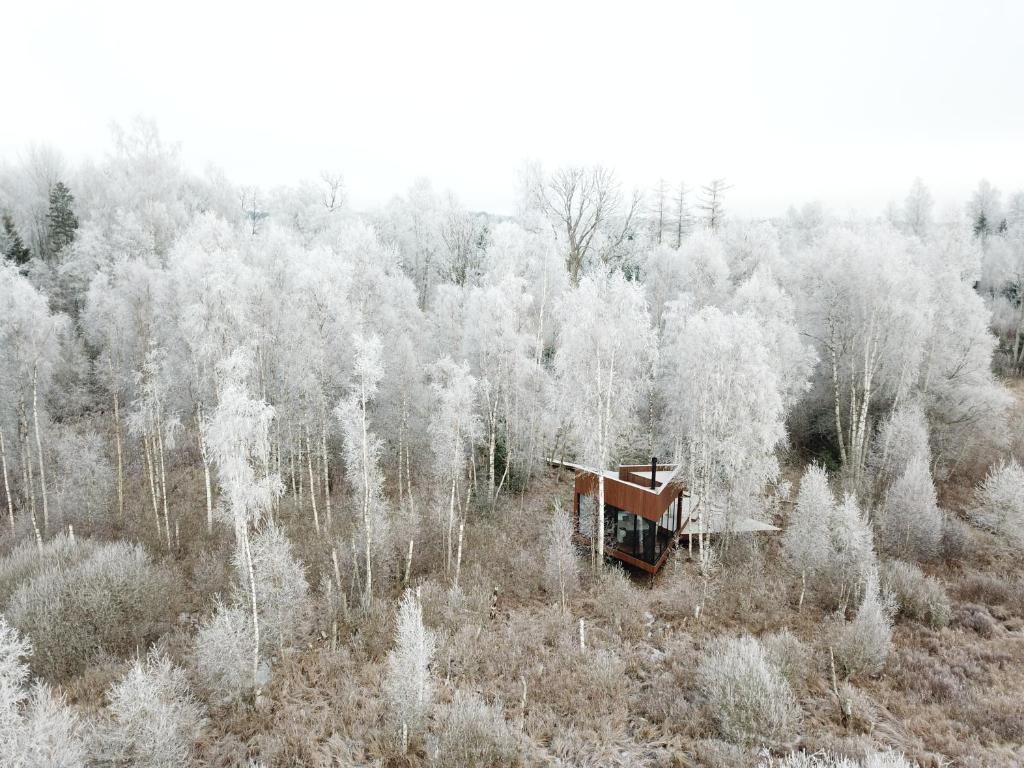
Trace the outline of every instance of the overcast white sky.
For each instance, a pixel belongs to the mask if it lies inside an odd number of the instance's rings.
[[[598,162],[614,167],[629,184],[651,187],[662,176],[696,185],[721,175],[734,185],[727,207],[748,216],[782,213],[789,204],[818,199],[837,211],[877,212],[890,199],[901,200],[914,176],[922,176],[942,205],[962,201],[983,175],[1005,192],[1024,187],[1024,2],[705,2],[535,3],[436,2],[290,3],[67,3],[15,0],[0,10],[0,159],[13,160],[29,142],[54,144],[73,160],[102,156],[109,146],[109,124],[141,115],[155,119],[165,139],[180,143],[186,163],[198,170],[214,162],[236,181],[271,186],[338,169],[357,208],[375,205],[427,175],[439,189],[450,188],[471,208],[510,213],[516,200],[518,169],[530,157],[549,165]]]

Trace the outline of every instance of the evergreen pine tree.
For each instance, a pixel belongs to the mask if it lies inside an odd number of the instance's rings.
[[[29,249],[25,246],[23,241],[15,226],[12,216],[5,212],[2,217],[2,221],[4,236],[4,241],[3,256],[19,266],[26,264],[29,260],[31,254]]]
[[[50,256],[55,255],[74,240],[79,223],[73,209],[74,198],[67,186],[62,182],[58,181],[50,190],[48,215],[49,235],[48,245]]]

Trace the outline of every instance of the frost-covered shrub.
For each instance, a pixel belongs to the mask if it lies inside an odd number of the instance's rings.
[[[33,538],[24,540],[14,547],[12,551],[0,559],[0,606],[6,605],[17,588],[29,579],[56,564],[62,564],[66,567],[78,563],[95,553],[100,544],[87,539],[77,539],[73,541],[66,534],[62,533],[45,542],[41,549]]]
[[[1011,539],[1018,546],[1024,546],[1024,468],[1013,458],[991,469],[975,492],[975,506],[971,513],[972,520],[979,525],[993,532]]]
[[[388,654],[384,689],[394,716],[404,750],[410,737],[422,731],[428,713],[432,703],[435,684],[429,668],[436,645],[435,635],[423,625],[422,608],[417,594],[411,590],[407,590],[400,603],[395,631],[395,648]]]
[[[33,685],[18,725],[14,732],[13,744],[4,744],[4,737],[0,734],[0,743],[3,747],[5,755],[14,757],[9,764],[16,766],[59,766],[63,768],[76,768],[86,765],[86,751],[79,720],[67,705],[63,696],[56,694],[44,683],[40,681]],[[0,765],[7,765],[1,759]]]
[[[98,652],[124,656],[134,651],[158,630],[158,625],[170,618],[175,591],[173,575],[166,569],[154,564],[141,546],[118,542],[96,546],[92,554],[77,562],[66,563],[57,558],[18,588],[11,597],[6,610],[9,621],[32,638],[35,651],[30,665],[38,673],[56,680],[81,672]]]
[[[846,623],[840,616],[833,647],[837,666],[847,678],[860,675],[874,675],[881,671],[892,649],[892,618],[894,607],[891,597],[881,591],[876,577],[872,577],[865,590],[864,597],[853,619]]]
[[[253,658],[254,638],[250,615],[238,608],[219,606],[213,615],[201,625],[197,633],[192,658],[192,664],[199,682],[212,696],[227,700],[238,698],[252,689],[257,683],[253,674]]]
[[[809,754],[802,752],[794,752],[780,758],[767,757],[758,768],[913,768],[912,764],[899,753],[888,751],[874,753],[860,760],[827,752],[820,752]]]
[[[290,644],[303,633],[308,611],[308,587],[303,566],[292,554],[291,545],[282,529],[272,524],[252,538],[250,543],[256,587],[261,650],[266,657]],[[251,600],[248,570],[243,555],[236,549],[234,561],[236,576],[236,603],[251,616]]]
[[[433,751],[433,764],[447,768],[495,768],[518,765],[522,754],[518,738],[508,724],[500,708],[489,704],[476,694],[457,691],[451,703],[442,705],[438,709],[436,720],[440,725]]]
[[[790,686],[781,672],[770,660],[760,642],[748,635],[721,641],[703,656],[698,667],[698,676],[702,690],[723,737],[736,743],[751,746],[786,743],[794,734],[800,715],[800,711]]]
[[[930,471],[925,460],[920,457],[913,457],[904,470],[886,492],[885,500],[877,517],[879,539],[884,550],[894,554],[910,555],[919,559],[929,559],[938,554],[942,538],[943,516],[938,507],[936,495]]]
[[[934,628],[941,628],[949,623],[952,612],[950,601],[942,585],[936,580],[926,575],[915,565],[897,560],[885,562],[882,569],[882,580],[884,588],[893,595],[899,615],[927,623]]]
[[[84,765],[84,749],[78,721],[61,696],[54,695],[45,683],[39,682],[28,689],[29,668],[24,659],[32,654],[32,644],[24,638],[0,616],[0,766],[64,766],[74,768]]]
[[[768,636],[761,641],[768,658],[776,667],[793,689],[797,690],[808,686],[815,675],[814,658],[813,650],[786,629]]]
[[[118,765],[130,765],[139,768],[174,768],[192,765],[193,744],[206,722],[204,709],[193,695],[183,670],[175,666],[163,655],[154,651],[144,660],[136,661],[124,678],[113,686],[107,694],[109,722],[102,725],[98,733],[99,750],[103,760]]]

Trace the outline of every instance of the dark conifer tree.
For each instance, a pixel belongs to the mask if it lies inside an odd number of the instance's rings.
[[[48,218],[49,231],[48,246],[50,256],[54,256],[74,240],[79,223],[74,211],[74,198],[67,186],[62,182],[58,181],[50,190]]]
[[[25,246],[23,241],[17,230],[12,217],[9,213],[5,212],[2,217],[2,221],[4,236],[4,241],[3,256],[19,266],[26,264],[29,260],[31,254],[29,248]]]

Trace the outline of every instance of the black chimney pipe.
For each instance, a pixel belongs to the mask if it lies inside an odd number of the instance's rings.
[[[652,457],[651,464],[651,478],[650,487],[652,490],[656,488],[656,478],[657,466],[658,462],[657,457]]]

